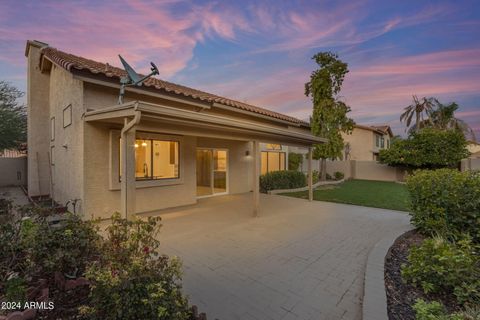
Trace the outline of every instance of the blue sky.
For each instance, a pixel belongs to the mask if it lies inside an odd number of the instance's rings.
[[[304,85],[315,66],[311,58],[314,53],[327,50],[337,52],[349,66],[350,72],[347,76],[341,96],[352,108],[351,116],[359,123],[368,124],[389,123],[396,133],[403,133],[403,126],[397,121],[402,109],[410,103],[412,94],[437,97],[443,102],[457,101],[461,107],[458,116],[468,122],[480,137],[480,1],[208,1],[112,1],[4,1],[0,2],[0,79],[9,81],[25,90],[26,86],[26,62],[23,54],[26,39],[35,39],[45,42],[58,49],[115,65],[120,65],[116,54],[120,53],[138,69],[146,71],[151,60],[159,66],[161,78],[254,104],[304,119],[311,113],[311,102],[304,95]]]

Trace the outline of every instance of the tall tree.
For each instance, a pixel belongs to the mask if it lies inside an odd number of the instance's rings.
[[[26,119],[26,111],[24,105],[19,104],[18,99],[23,96],[23,93],[15,87],[4,81],[0,81],[0,150],[14,148],[18,148],[20,144],[26,141],[26,132],[27,128]]]
[[[437,103],[436,108],[431,115],[431,120],[433,127],[442,130],[455,130],[460,132],[464,135],[466,139],[475,141],[476,139],[473,129],[464,121],[455,117],[455,111],[457,111],[459,107],[457,103],[453,102],[445,105],[436,100]]]
[[[350,133],[353,129],[354,121],[347,117],[347,113],[351,111],[350,107],[343,102],[339,100],[339,95],[345,76],[348,72],[348,65],[339,59],[337,54],[330,52],[321,52],[314,55],[312,58],[318,64],[319,68],[311,73],[310,81],[305,84],[305,95],[311,97],[313,104],[313,111],[310,120],[312,133],[316,136],[327,138],[329,142],[322,144],[318,144],[314,146],[313,159],[321,160],[319,171],[321,180],[326,180],[326,159],[341,157],[344,147],[344,143],[341,132]]]
[[[428,120],[433,110],[433,107],[436,102],[434,98],[427,98],[423,97],[420,101],[416,95],[413,95],[413,103],[406,107],[400,117],[400,122],[405,122],[407,129],[412,126],[412,120],[415,115],[415,124],[414,122],[415,130],[417,133]],[[428,117],[425,120],[424,114]]]

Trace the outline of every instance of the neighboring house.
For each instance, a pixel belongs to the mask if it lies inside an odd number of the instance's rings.
[[[27,172],[27,157],[26,150],[24,149],[17,150],[13,149],[5,149],[0,151],[0,187],[13,186],[25,186],[27,179],[26,180]]]
[[[480,144],[475,141],[468,141],[467,148],[470,153],[471,153],[470,158],[480,158]]]
[[[326,140],[311,135],[308,123],[295,118],[237,101],[150,77],[141,87],[127,87],[124,104],[118,106],[119,82],[126,72],[112,66],[60,51],[38,41],[27,41],[25,54],[28,59],[28,191],[31,196],[49,195],[60,204],[79,198],[77,209],[87,217],[106,218],[118,210],[127,218],[133,214],[156,211],[160,209],[195,204],[200,197],[253,191],[254,212],[258,206],[259,192],[258,182],[261,159],[260,143],[308,147]],[[269,150],[265,145],[265,152],[276,152],[277,154],[266,153],[268,168],[274,168],[278,157],[278,168],[284,167],[287,159],[282,150]]]
[[[378,161],[379,150],[390,148],[390,140],[394,137],[390,126],[386,125],[373,126],[361,125],[356,124],[351,134],[342,134],[344,141],[347,146],[344,152],[344,159],[348,160]]]
[[[13,158],[24,157],[28,154],[26,154],[26,150],[7,149],[6,149],[0,151],[0,158]]]

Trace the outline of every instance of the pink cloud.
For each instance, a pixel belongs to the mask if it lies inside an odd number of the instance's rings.
[[[159,67],[162,77],[167,78],[184,69],[192,58],[195,46],[207,37],[218,37],[233,41],[240,30],[248,30],[249,26],[242,16],[226,7],[209,4],[203,6],[195,5],[179,14],[174,14],[171,9],[173,1],[149,3],[141,1],[128,1],[114,4],[100,3],[87,9],[72,2],[54,3],[56,4],[44,3],[49,8],[40,19],[45,19],[49,23],[44,23],[41,28],[26,20],[17,20],[15,28],[0,28],[0,41],[17,43],[16,50],[26,39],[36,39],[73,53],[118,65],[117,54],[123,53],[129,61],[137,67],[144,67],[149,60],[154,60]],[[2,55],[4,60],[10,55],[10,62],[15,61],[20,64],[25,63],[20,51],[15,54]]]
[[[462,68],[480,68],[480,49],[468,49],[464,50],[461,50],[438,52],[399,58],[384,64],[380,64],[353,69],[352,72],[356,75],[383,75],[406,74],[412,75],[417,74],[427,74],[461,69]]]

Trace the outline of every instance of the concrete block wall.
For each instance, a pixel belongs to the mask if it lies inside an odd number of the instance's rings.
[[[0,187],[13,186],[27,186],[27,158],[25,155],[24,157],[8,158],[0,158]]]

